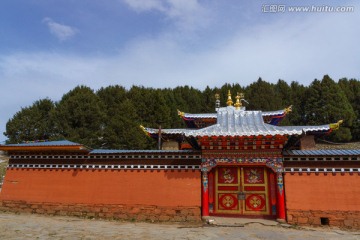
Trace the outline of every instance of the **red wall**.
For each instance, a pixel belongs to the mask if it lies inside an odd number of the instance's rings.
[[[329,211],[333,210],[342,211],[360,211],[360,176],[356,173],[352,174],[346,173],[343,175],[336,173],[336,175],[329,173],[326,175],[320,172],[317,176],[315,173],[307,174],[285,174],[285,177],[286,209],[307,210],[318,210]]]
[[[166,171],[162,170],[77,170],[70,169],[66,170],[32,169],[8,169],[0,196],[0,200],[21,200],[29,202],[86,203],[84,204],[130,204],[168,206],[201,206],[201,171],[183,170]]]

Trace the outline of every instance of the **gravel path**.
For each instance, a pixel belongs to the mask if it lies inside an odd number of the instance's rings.
[[[67,239],[155,239],[159,240],[168,239],[251,239],[271,239],[275,240],[284,239],[298,240],[307,239],[322,239],[326,240],[339,239],[360,240],[360,232],[351,232],[332,229],[321,228],[313,229],[308,228],[296,229],[279,226],[267,226],[257,223],[246,224],[244,227],[224,227],[198,224],[162,223],[126,222],[99,220],[84,219],[69,217],[5,213],[0,212],[0,239]]]

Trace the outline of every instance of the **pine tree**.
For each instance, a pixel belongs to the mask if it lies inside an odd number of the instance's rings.
[[[97,94],[102,102],[106,116],[104,122],[104,127],[101,142],[101,148],[112,149],[144,149],[152,147],[154,144],[145,134],[140,128],[139,117],[136,112],[136,108],[133,104],[127,97],[127,92],[122,86],[110,86],[109,87],[100,89]]]
[[[53,126],[53,122],[51,116],[53,110],[55,105],[50,99],[42,99],[34,102],[32,106],[23,108],[18,112],[7,122],[6,127],[6,132],[3,134],[8,137],[8,143],[17,143],[25,141],[44,140],[48,140],[53,138],[55,133]]]
[[[340,129],[336,131],[332,135],[332,140],[339,141],[347,141],[351,140],[351,134],[349,129],[352,125],[355,118],[355,114],[351,106],[344,93],[338,85],[326,74],[321,81],[317,80],[314,80],[306,92],[305,112],[305,116],[307,124],[312,125],[334,123],[341,119],[344,120],[344,123]]]
[[[203,112],[208,113],[215,112],[215,95],[217,92],[209,87],[208,85],[204,90],[201,95],[203,96],[204,101]]]
[[[360,139],[360,81],[359,81],[355,79],[351,79],[349,80],[345,78],[341,79],[340,79],[338,85],[339,83],[340,88],[344,91],[345,95],[353,108],[355,113],[355,119],[351,128],[350,129],[353,139],[354,140],[359,141]]]
[[[284,108],[282,105],[282,101],[280,96],[279,95],[275,90],[275,89],[274,85],[262,80],[260,77],[257,82],[251,84],[245,89],[246,97],[249,103],[249,105],[248,109],[257,110],[267,111],[278,110]]]
[[[103,133],[104,123],[104,114],[103,107],[97,95],[90,88],[83,86],[78,86],[63,96],[59,103],[57,104],[55,113],[54,114],[55,124],[56,130],[59,136],[69,140],[81,143],[91,147],[100,147]]]
[[[307,88],[304,86],[298,83],[293,81],[290,85],[291,91],[291,98],[290,105],[292,105],[292,109],[291,113],[286,116],[286,119],[289,119],[289,125],[300,126],[300,125],[304,125],[306,124],[305,115],[305,110],[304,105],[306,97],[307,99],[305,92]]]

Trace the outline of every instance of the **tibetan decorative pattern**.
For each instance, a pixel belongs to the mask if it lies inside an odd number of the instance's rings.
[[[222,210],[238,210],[238,200],[236,195],[234,194],[219,194],[218,198],[219,200],[219,209]]]
[[[266,203],[266,199],[265,201],[266,196],[263,194],[252,194],[248,196],[247,195],[246,202],[246,210],[249,211],[264,211],[265,209]]]
[[[245,183],[248,184],[248,183],[253,184],[263,184],[264,182],[264,168],[247,168],[244,170],[245,176]]]
[[[223,165],[230,164],[228,165],[241,164],[264,164],[270,168],[275,172],[283,172],[283,163],[282,158],[225,158],[221,158],[205,157],[207,158],[202,158],[201,169],[201,171],[206,172],[210,171],[211,169],[215,167],[219,164]]]
[[[238,183],[237,170],[237,168],[219,168],[218,181],[218,183],[223,184],[234,184]]]
[[[202,177],[203,187],[204,192],[206,192],[208,189],[208,174],[206,173],[202,173]]]

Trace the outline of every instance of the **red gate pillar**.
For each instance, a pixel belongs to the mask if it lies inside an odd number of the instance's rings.
[[[282,222],[286,222],[285,205],[285,195],[283,183],[283,177],[282,172],[278,172],[277,175],[277,214],[277,221]]]
[[[208,182],[208,173],[204,171],[203,173],[202,171],[202,216],[209,216],[209,199]]]

